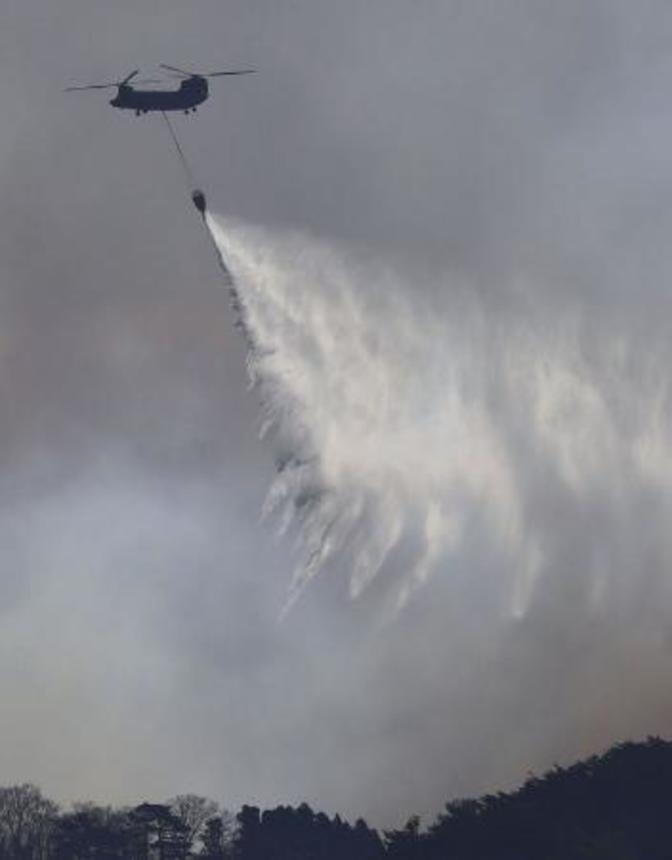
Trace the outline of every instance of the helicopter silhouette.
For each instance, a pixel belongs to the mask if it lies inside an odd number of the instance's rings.
[[[99,89],[117,88],[117,95],[108,103],[115,108],[134,111],[136,116],[153,112],[181,111],[185,114],[196,111],[197,107],[208,99],[209,93],[208,77],[235,76],[251,74],[257,71],[252,69],[235,70],[206,73],[191,73],[173,66],[161,64],[161,68],[169,70],[182,79],[178,89],[137,89],[131,83],[139,73],[139,69],[134,71],[121,81],[107,83],[68,87],[65,92]],[[162,83],[161,81],[145,80],[136,83]]]

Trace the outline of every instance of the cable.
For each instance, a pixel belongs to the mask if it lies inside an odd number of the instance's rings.
[[[174,143],[179,157],[184,168],[190,192],[196,185],[192,171],[189,165],[184,152],[181,146],[174,129],[167,115],[163,110],[161,113]]]
[[[246,323],[244,307],[239,295],[233,275],[227,265],[222,251],[214,235],[211,223],[208,219],[207,204],[204,193],[196,187],[193,174],[173,127],[166,113],[162,110],[161,113],[168,128],[177,152],[183,166],[193,201],[200,214],[209,239],[215,252],[218,265],[229,293],[230,301],[236,318],[235,325],[242,333],[250,349],[254,349],[254,342],[250,331]]]

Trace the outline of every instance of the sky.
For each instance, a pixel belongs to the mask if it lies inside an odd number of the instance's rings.
[[[32,781],[57,800],[133,803],[192,791],[227,805],[301,803],[391,827],[415,812],[430,817],[450,798],[512,787],[528,774],[602,750],[615,740],[670,733],[670,587],[670,294],[672,209],[671,8],[664,2],[513,0],[341,0],[202,0],[198,3],[5,0],[0,38],[0,568],[0,771],[4,783]],[[211,243],[190,203],[183,175],[162,121],[111,110],[112,90],[65,94],[64,86],[117,80],[138,67],[152,78],[161,62],[202,70],[253,66],[258,75],[213,82],[210,99],[195,117],[175,117],[175,127],[213,212],[215,236],[240,285],[259,352],[248,357]],[[277,475],[276,462],[286,455],[299,464]]]

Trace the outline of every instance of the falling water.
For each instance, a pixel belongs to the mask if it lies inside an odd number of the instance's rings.
[[[623,317],[590,314],[578,299],[548,302],[549,291],[518,283],[494,301],[448,274],[436,284],[419,284],[382,262],[306,235],[279,233],[210,217],[210,231],[235,280],[234,294],[241,324],[248,335],[250,377],[263,399],[264,431],[276,450],[277,470],[264,509],[286,530],[294,528],[300,540],[301,560],[293,584],[294,597],[318,571],[334,563],[349,570],[351,596],[359,596],[381,571],[402,555],[405,573],[394,597],[397,608],[438,568],[448,568],[467,544],[487,543],[507,582],[507,611],[516,618],[524,616],[545,574],[562,566],[569,543],[579,565],[587,602],[599,608],[612,582],[629,579],[622,563],[646,543],[648,556],[669,557],[668,518],[672,511],[670,441],[669,347],[663,338],[652,338],[644,351]],[[650,516],[641,528],[641,500],[649,501]]]

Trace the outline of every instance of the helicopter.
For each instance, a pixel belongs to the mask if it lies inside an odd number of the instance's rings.
[[[117,95],[108,103],[115,108],[134,111],[136,116],[153,112],[181,111],[185,114],[196,111],[197,107],[207,100],[209,93],[208,78],[212,77],[245,75],[253,73],[257,70],[248,69],[202,73],[188,72],[182,69],[164,64],[160,64],[162,68],[172,72],[181,79],[180,88],[167,90],[159,89],[136,89],[131,83],[139,73],[139,69],[134,71],[121,81],[106,83],[67,87],[66,92],[98,89],[117,88]],[[161,81],[147,80],[136,83],[161,83]]]

